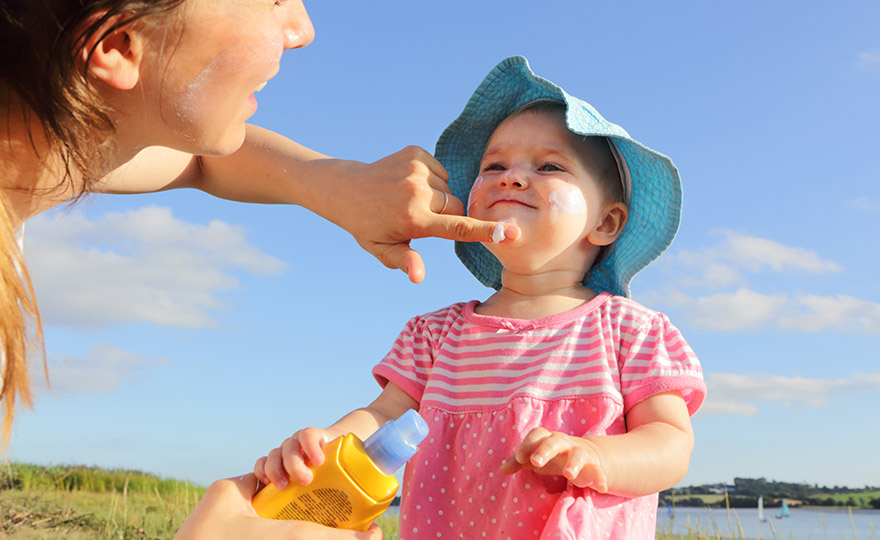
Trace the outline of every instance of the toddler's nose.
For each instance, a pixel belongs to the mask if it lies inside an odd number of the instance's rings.
[[[501,187],[511,189],[523,189],[528,186],[528,182],[526,179],[526,175],[521,174],[513,168],[509,168],[498,178],[498,185]]]

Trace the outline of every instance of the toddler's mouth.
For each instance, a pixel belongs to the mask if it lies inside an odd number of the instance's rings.
[[[505,198],[506,199],[501,199],[493,203],[488,207],[491,208],[499,205],[506,206],[520,206],[529,208],[533,208],[535,207],[526,203],[515,199]]]

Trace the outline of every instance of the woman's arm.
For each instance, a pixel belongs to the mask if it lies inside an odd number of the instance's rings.
[[[678,483],[687,471],[694,441],[687,405],[679,393],[674,391],[652,396],[633,406],[626,416],[628,432],[623,435],[575,437],[541,428],[534,429],[526,436],[514,456],[502,466],[502,472],[512,474],[524,468],[546,475],[562,475],[578,487],[590,487],[598,491],[631,497],[657,493]]]
[[[249,125],[244,145],[231,155],[220,157],[199,157],[160,147],[147,148],[101,181],[94,189],[106,193],[141,193],[180,188],[196,188],[221,198],[244,202],[294,204],[307,208],[350,232],[359,244],[388,267],[402,269],[416,283],[424,278],[424,265],[418,253],[409,247],[409,240],[431,236],[464,241],[490,241],[496,224],[463,217],[464,204],[452,195],[446,184],[447,172],[428,152],[411,146],[371,164],[331,158],[302,146],[287,138],[265,129]],[[518,228],[505,224],[505,236],[512,241],[519,237]]]

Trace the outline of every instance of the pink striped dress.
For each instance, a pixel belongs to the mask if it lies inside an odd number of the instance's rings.
[[[624,498],[575,487],[561,477],[548,477],[525,471],[509,477],[497,471],[529,431],[538,426],[576,436],[621,434],[626,431],[624,416],[631,406],[655,393],[680,390],[692,415],[705,398],[705,386],[698,360],[677,329],[662,315],[628,299],[603,293],[572,311],[534,320],[503,319],[474,313],[475,301],[460,303],[410,320],[383,361],[372,372],[382,385],[391,380],[420,403],[420,411],[431,430],[405,471],[400,512],[399,540],[417,540],[441,538],[488,539],[608,539],[635,540],[655,537],[657,496]]]

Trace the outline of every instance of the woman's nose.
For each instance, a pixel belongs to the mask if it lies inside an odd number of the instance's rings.
[[[526,176],[513,168],[509,168],[498,178],[498,183],[499,187],[511,189],[523,189],[528,186],[528,182]]]
[[[315,31],[306,9],[301,0],[292,0],[285,7],[287,10],[284,23],[284,46],[285,50],[305,47],[313,41],[315,36]]]

